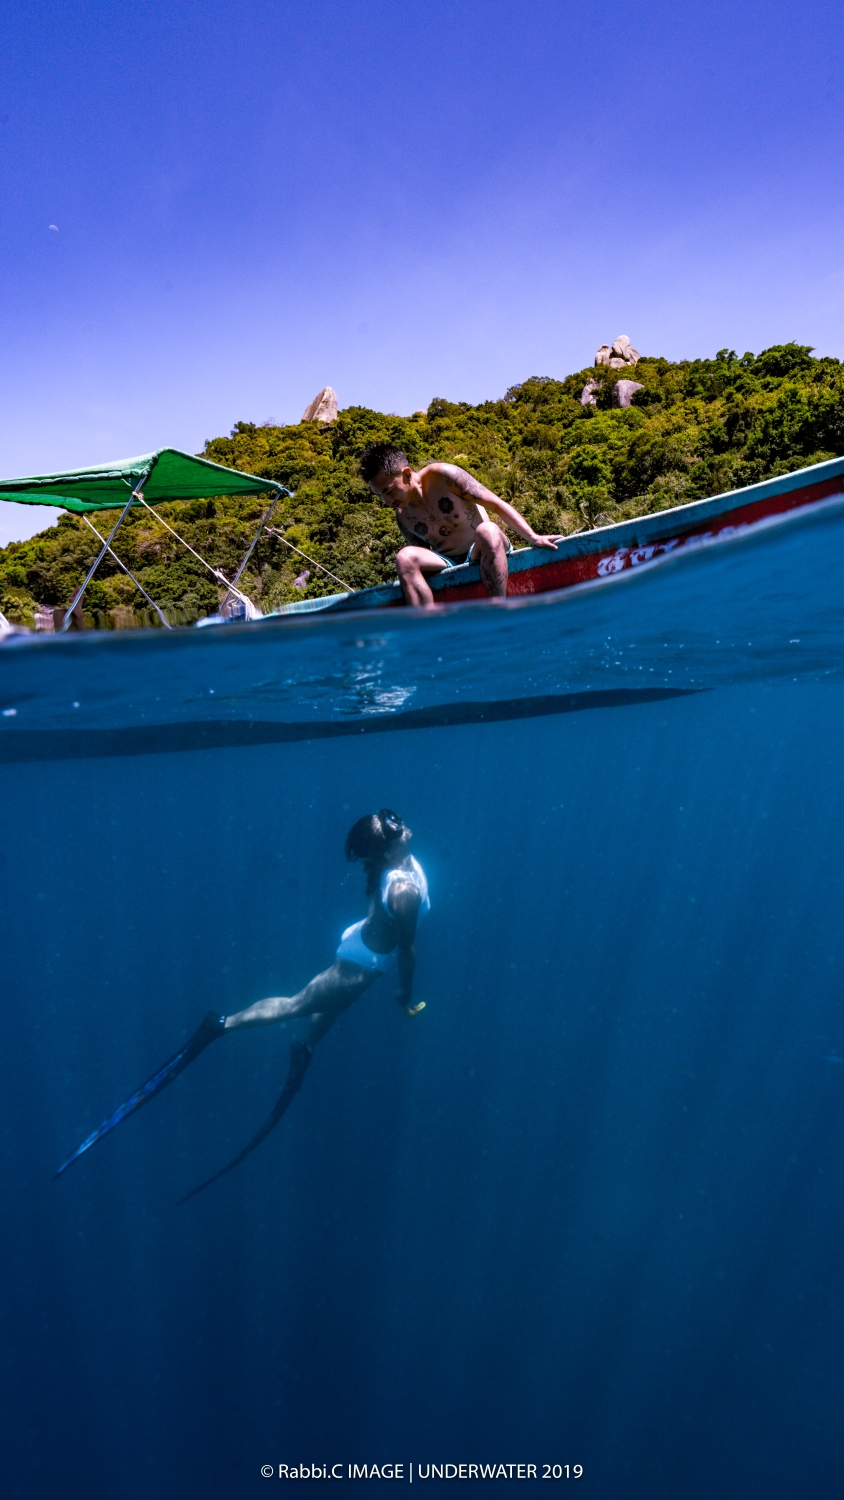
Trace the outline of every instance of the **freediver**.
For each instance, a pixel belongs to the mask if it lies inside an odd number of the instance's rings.
[[[430,910],[427,880],[420,864],[410,852],[412,833],[399,816],[387,808],[359,819],[348,832],[345,845],[346,859],[363,863],[367,878],[368,916],[344,930],[333,964],[292,997],[270,997],[228,1017],[211,1011],[185,1045],[84,1141],[53,1174],[57,1177],[94,1144],[161,1091],[221,1035],[244,1028],[269,1025],[304,1015],[312,1018],[305,1040],[292,1043],[287,1081],[270,1117],[238,1156],[180,1200],[184,1202],[237,1165],[267,1136],[285,1113],[302,1082],[317,1045],[334,1023],[375,981],[397,967],[398,987],[396,999],[410,1017],[424,1009],[424,1002],[413,1003],[416,927],[420,918]]]

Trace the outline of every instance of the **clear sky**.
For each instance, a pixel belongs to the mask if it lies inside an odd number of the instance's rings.
[[[0,471],[10,476],[96,462],[172,444],[193,451],[240,420],[294,422],[321,385],[333,384],[341,402],[407,413],[438,395],[477,402],[533,374],[563,375],[590,362],[599,343],[626,332],[640,351],[680,359],[795,339],[844,357],[844,196],[842,192],[844,9],[838,0],[626,0],[319,0],[132,0],[50,0],[36,5],[14,0],[0,18]],[[2,506],[0,542],[40,529],[45,512]]]

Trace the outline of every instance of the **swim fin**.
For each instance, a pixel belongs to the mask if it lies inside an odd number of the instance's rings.
[[[179,1204],[184,1204],[241,1163],[266,1137],[275,1127],[286,1112],[300,1087],[313,1055],[313,1049],[305,1042],[292,1044],[288,1075],[284,1088],[272,1112],[256,1134],[241,1152],[225,1166],[179,1200]]]
[[[199,1056],[208,1045],[222,1035],[225,1029],[225,1017],[209,1010],[203,1021],[185,1045],[108,1118],[84,1140],[78,1148],[63,1162],[54,1175],[54,1180],[95,1143],[125,1119],[153,1098]]]

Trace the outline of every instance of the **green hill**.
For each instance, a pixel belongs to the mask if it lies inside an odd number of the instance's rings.
[[[475,406],[434,398],[426,411],[402,418],[352,406],[330,427],[308,422],[288,427],[237,422],[230,436],[207,441],[202,456],[279,481],[295,491],[295,498],[278,506],[273,521],[291,543],[354,589],[394,577],[393,560],[400,540],[392,513],[378,506],[356,472],[364,446],[380,439],[404,448],[415,467],[435,459],[459,463],[520,509],[537,529],[567,533],[684,503],[844,453],[844,365],[833,358],[814,359],[810,348],[791,343],[767,349],[757,356],[721,350],[714,359],[677,362],[644,357],[633,370],[585,369],[562,380],[538,376],[510,388],[502,398]],[[0,551],[0,609],[14,622],[32,624],[36,605],[66,605],[97,552],[97,542],[80,518],[64,514],[56,527]],[[173,621],[187,622],[215,610],[221,596],[213,577],[142,510],[129,516],[115,543],[119,554]],[[221,499],[167,505],[166,518],[204,557],[231,575],[247,548],[262,510],[260,500]],[[245,576],[245,589],[265,612],[285,601],[336,591],[338,585],[275,537],[262,538]],[[128,579],[107,558],[85,595],[87,623],[115,627],[157,623]],[[627,411],[612,406],[615,380],[632,376],[644,385]],[[597,405],[581,407],[579,396],[588,377],[598,382]],[[102,512],[96,520],[102,533],[116,518]],[[304,590],[293,582],[308,567],[311,575]]]

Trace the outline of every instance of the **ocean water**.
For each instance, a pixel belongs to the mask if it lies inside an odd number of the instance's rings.
[[[585,1493],[597,1500],[775,1500],[840,1494],[844,1240],[844,575],[844,502],[557,598],[184,632],[28,640],[0,650],[4,1030],[2,1053],[3,1494],[11,1500],[235,1500],[302,1487],[333,1495],[407,1484],[410,1464],[536,1464],[538,1478],[451,1481],[471,1493]],[[231,1012],[269,993],[292,993],[331,960],[341,929],[364,914],[362,871],[343,860],[344,835],[354,819],[387,803],[405,816],[431,884],[432,912],[419,930],[417,990],[427,1009],[410,1021],[382,979],[333,1027],[282,1125],[234,1172],[182,1208],[176,1201],[248,1141],[281,1092],[294,1026],[230,1035],[55,1182],[55,1166],[214,1009]],[[343,1479],[278,1480],[277,1465],[342,1465]],[[348,1464],[404,1465],[402,1480],[348,1479]]]

